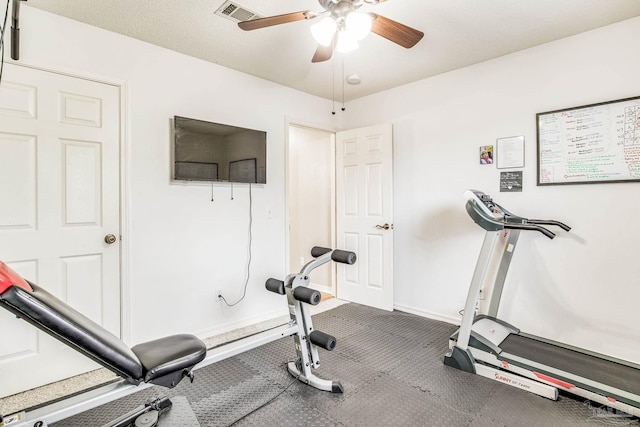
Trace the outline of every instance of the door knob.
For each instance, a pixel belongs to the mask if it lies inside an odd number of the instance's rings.
[[[111,244],[115,243],[117,239],[115,235],[111,234],[107,234],[104,238],[104,240],[107,244]]]
[[[393,229],[393,225],[388,225],[390,224],[386,223],[383,225],[376,225],[376,228],[379,229],[387,230],[389,229]]]

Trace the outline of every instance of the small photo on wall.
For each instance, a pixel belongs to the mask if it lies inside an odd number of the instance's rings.
[[[494,155],[493,146],[491,145],[489,146],[481,146],[480,149],[480,164],[484,165],[489,164],[493,164],[493,153]]]

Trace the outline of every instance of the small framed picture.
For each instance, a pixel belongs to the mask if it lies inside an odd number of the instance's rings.
[[[493,164],[494,154],[493,146],[480,146],[480,164],[483,165]]]

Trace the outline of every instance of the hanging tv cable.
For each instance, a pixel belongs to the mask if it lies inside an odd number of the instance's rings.
[[[252,208],[252,185],[253,184],[249,183],[249,215],[248,238],[248,249],[246,271],[246,277],[243,286],[243,291],[242,295],[239,300],[233,303],[228,303],[224,296],[219,292],[218,293],[217,297],[224,302],[226,306],[232,307],[236,305],[241,302],[245,298],[248,284],[250,277],[252,258],[252,225],[253,221]]]

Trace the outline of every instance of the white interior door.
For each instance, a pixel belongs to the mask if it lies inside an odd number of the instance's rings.
[[[0,93],[0,259],[27,279],[41,286],[115,334],[120,336],[120,214],[119,195],[120,87],[17,65],[5,64]],[[0,379],[0,397],[69,377],[96,368],[97,364],[2,309],[0,313]],[[116,236],[116,243],[108,244],[104,238],[109,234]]]
[[[337,247],[343,249],[353,251],[357,254],[357,263],[351,266],[337,265],[338,298],[387,310],[393,310],[393,210],[392,127],[390,123],[376,126],[336,133],[336,143]]]

